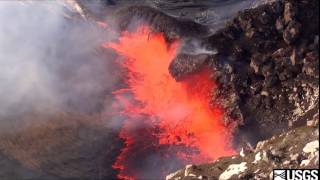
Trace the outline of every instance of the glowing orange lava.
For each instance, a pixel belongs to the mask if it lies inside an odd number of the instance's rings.
[[[125,146],[114,165],[120,171],[119,178],[126,179],[139,179],[138,172],[129,172],[125,159],[130,157],[136,152],[131,152],[131,146],[135,146],[139,140],[136,137],[137,131],[132,132],[133,127],[139,126],[139,124],[149,124],[137,132],[142,133],[146,133],[144,141],[148,141],[148,136],[158,139],[149,143],[142,143],[148,146],[159,146],[163,145],[176,146],[183,146],[183,149],[175,152],[175,155],[185,162],[190,163],[198,163],[210,161],[219,157],[233,154],[234,152],[229,146],[231,130],[228,130],[220,123],[224,113],[219,109],[214,109],[209,103],[211,93],[214,89],[215,85],[209,77],[210,75],[209,71],[203,71],[187,78],[182,82],[176,82],[169,73],[168,68],[171,61],[176,55],[178,43],[175,43],[168,46],[162,34],[152,34],[148,27],[143,27],[134,32],[127,32],[123,33],[118,42],[105,44],[104,47],[113,49],[119,54],[126,58],[120,63],[127,71],[126,83],[129,88],[120,90],[114,93],[117,98],[124,106],[124,113],[128,118],[125,120],[119,136],[125,140]],[[141,118],[146,116],[149,118]]]

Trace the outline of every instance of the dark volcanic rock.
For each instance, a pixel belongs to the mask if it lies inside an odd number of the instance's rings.
[[[305,124],[307,118],[314,114],[319,102],[318,94],[319,86],[319,54],[318,47],[319,15],[318,0],[292,2],[288,0],[280,0],[275,2],[241,12],[223,28],[202,42],[212,49],[216,49],[218,53],[207,57],[181,54],[174,59],[169,69],[172,76],[179,80],[189,74],[197,71],[204,63],[208,64],[213,71],[213,78],[218,86],[211,99],[214,103],[225,109],[226,116],[224,120],[225,124],[229,124],[234,120],[240,125],[236,133],[236,143],[243,136],[253,144],[262,139],[269,137],[275,133],[280,133],[292,127]]]
[[[288,1],[290,2],[285,2],[284,11],[284,19],[285,23],[289,23],[291,21],[295,20],[296,17],[298,13],[298,9],[296,5],[297,4],[293,4],[295,3]]]
[[[312,77],[319,78],[319,54],[312,52],[308,53],[307,53],[306,57],[303,60],[303,67],[302,71],[307,75]]]
[[[120,25],[120,30],[124,30],[132,27],[142,23],[146,23],[151,27],[154,32],[162,32],[168,40],[171,40],[183,37],[202,37],[207,36],[209,32],[208,32],[207,28],[203,26],[192,21],[186,20],[179,20],[165,14],[157,10],[150,7],[144,6],[132,6],[121,9],[116,14],[117,18],[116,18]]]
[[[263,73],[262,72],[262,67],[265,62],[266,62],[267,58],[264,56],[260,54],[254,54],[251,58],[250,66],[254,71],[254,73],[259,74]]]
[[[219,86],[218,91],[213,99],[221,102],[223,108],[228,109],[226,114],[241,114],[234,119],[243,118],[239,121],[239,130],[237,135],[245,135],[247,139],[253,143],[260,139],[269,137],[275,133],[279,133],[293,126],[305,124],[305,118],[311,116],[315,111],[314,109],[318,107],[319,73],[318,29],[319,21],[319,14],[318,1],[314,0],[310,1],[300,1],[294,2],[287,0],[279,1],[242,12],[232,21],[228,23],[226,27],[208,38],[207,44],[211,44],[212,48],[216,48],[219,53],[215,58],[210,58],[209,64],[210,64],[216,77],[214,78]],[[227,72],[223,68],[226,63],[233,71]]]
[[[300,34],[301,25],[300,23],[295,21],[291,21],[286,28],[283,33],[283,37],[284,41],[288,44],[292,44],[293,42],[297,40]]]
[[[208,59],[209,56],[206,54],[193,55],[187,54],[179,54],[173,59],[169,67],[169,71],[172,76],[178,81],[182,79],[186,76],[199,70],[205,63]]]
[[[319,86],[318,79],[319,65],[318,34],[319,16],[318,1],[299,1],[293,4],[289,1],[283,0],[241,12],[234,20],[229,22],[225,28],[212,35],[204,42],[213,49],[217,49],[218,55],[209,56],[208,65],[213,69],[213,78],[216,82],[218,87],[212,98],[215,103],[225,109],[226,113],[225,123],[227,124],[235,120],[239,123],[239,127],[236,133],[235,144],[240,143],[240,136],[254,144],[259,140],[272,136],[276,133],[280,133],[290,128],[305,124],[308,118],[314,114],[319,102]],[[174,60],[170,72],[175,77],[183,77],[184,73],[194,72],[202,66],[190,66],[192,61],[186,57],[182,57],[186,60],[179,59],[179,63]]]
[[[276,21],[276,28],[279,32],[283,32],[285,25],[285,23],[283,19],[282,18],[278,18]]]

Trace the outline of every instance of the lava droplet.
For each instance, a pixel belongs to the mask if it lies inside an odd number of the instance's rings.
[[[103,44],[104,48],[112,48],[120,55],[126,58],[119,63],[127,70],[127,75],[124,79],[128,89],[121,89],[113,93],[123,106],[123,113],[126,118],[122,127],[119,135],[124,141],[124,146],[113,167],[119,170],[118,178],[123,179],[138,179],[163,178],[165,175],[187,163],[198,163],[211,161],[219,157],[234,154],[233,150],[230,146],[232,130],[228,129],[222,125],[221,120],[223,116],[223,111],[217,108],[213,108],[209,103],[211,93],[215,88],[214,82],[210,79],[210,72],[205,70],[187,78],[182,82],[176,82],[174,78],[169,74],[168,68],[171,61],[175,56],[177,52],[178,42],[168,45],[162,33],[153,34],[147,26],[143,26],[134,32],[124,32],[117,42]]]

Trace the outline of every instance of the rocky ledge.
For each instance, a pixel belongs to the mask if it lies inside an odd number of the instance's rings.
[[[313,120],[308,121],[308,125],[294,129],[282,134],[274,136],[269,139],[258,143],[255,149],[245,148],[242,149],[239,154],[234,156],[221,158],[212,163],[197,165],[188,165],[184,168],[167,176],[165,180],[193,180],[200,179],[215,180],[217,179],[222,180],[243,179],[247,180],[250,179],[259,180],[273,178],[272,170],[282,168],[318,168],[319,162],[319,116],[315,116]]]

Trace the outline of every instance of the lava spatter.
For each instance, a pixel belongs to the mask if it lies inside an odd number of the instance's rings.
[[[214,83],[210,78],[210,72],[205,70],[189,77],[181,82],[176,82],[174,78],[170,75],[168,68],[171,61],[176,55],[179,41],[168,45],[162,33],[151,33],[150,29],[146,26],[142,26],[134,32],[123,32],[118,42],[109,43],[103,44],[104,47],[113,49],[125,59],[119,63],[126,69],[127,74],[124,80],[128,88],[119,90],[113,93],[119,101],[124,107],[122,112],[126,117],[119,136],[124,140],[124,146],[113,167],[119,170],[120,172],[118,177],[124,179],[141,179],[151,175],[145,172],[149,161],[144,159],[154,156],[169,160],[174,157],[182,163],[199,163],[215,159],[219,157],[229,155],[235,153],[229,145],[232,130],[228,129],[221,124],[221,119],[223,116],[223,110],[210,106],[210,95],[215,87]],[[153,161],[158,162],[159,172],[166,174],[170,170],[178,167],[161,168],[163,161]]]

